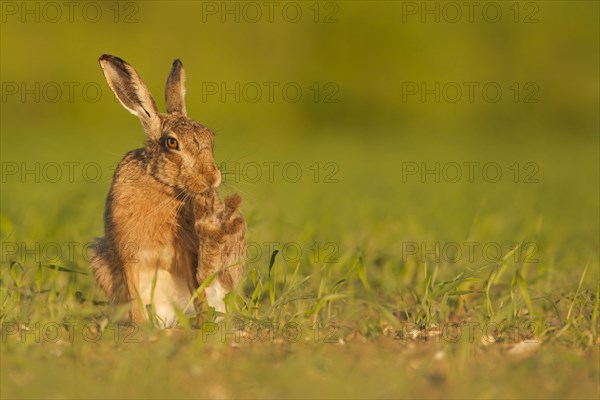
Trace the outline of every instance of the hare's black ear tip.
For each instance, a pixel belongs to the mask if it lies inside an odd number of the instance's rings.
[[[126,64],[124,60],[116,56],[108,54],[104,54],[99,57],[98,61],[101,63],[107,62],[121,65]]]
[[[178,58],[176,58],[173,63],[173,68],[182,67],[183,65],[180,59]]]

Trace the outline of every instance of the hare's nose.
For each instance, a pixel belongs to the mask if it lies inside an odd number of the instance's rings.
[[[212,188],[216,188],[220,185],[221,181],[221,174],[219,170],[217,169],[213,172],[215,173],[208,176],[207,180],[209,184]]]

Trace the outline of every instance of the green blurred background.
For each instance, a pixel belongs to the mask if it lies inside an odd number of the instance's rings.
[[[206,345],[182,332],[149,333],[142,346],[82,344],[69,345],[13,341],[3,345],[3,397],[322,397],[326,395],[346,397],[496,397],[594,398],[597,394],[599,191],[599,5],[598,1],[488,2],[406,2],[378,1],[302,2],[76,2],[71,16],[64,2],[3,2],[0,40],[2,189],[0,196],[0,240],[2,244],[2,321],[22,323],[100,319],[113,309],[91,301],[105,299],[89,274],[61,274],[35,266],[52,264],[87,272],[84,245],[103,232],[102,214],[114,166],[128,150],[142,146],[145,139],[139,122],[115,101],[96,61],[103,52],[120,56],[136,68],[164,110],[164,84],[174,58],[181,58],[187,74],[188,115],[216,131],[215,156],[225,175],[222,193],[241,191],[253,251],[244,288],[248,297],[255,287],[266,288],[256,314],[264,320],[292,318],[309,324],[327,317],[358,334],[344,346],[277,345],[235,347]],[[542,321],[544,350],[526,362],[513,362],[506,350],[510,343],[484,347],[477,342],[454,345],[386,339],[387,323],[405,319],[446,324],[451,317],[518,324],[521,318]],[[439,292],[472,268],[482,268],[481,281],[487,284],[489,266],[481,246],[496,242],[505,254],[518,242],[534,243],[536,252],[502,264],[508,272],[493,285],[491,313],[474,287],[474,294]],[[301,248],[302,256],[278,257],[273,271],[299,271],[303,284],[291,291],[296,300],[277,308],[267,301],[266,287],[273,282],[268,267],[269,251],[293,243]],[[432,261],[425,257],[407,258],[405,243],[420,244],[427,252],[441,244],[479,242],[474,259]],[[406,166],[436,168],[447,166],[464,166],[459,181],[402,174]],[[495,183],[481,173],[485,162],[499,166],[503,175]],[[17,267],[7,267],[16,259],[30,276],[26,287],[16,283]],[[319,312],[323,297],[338,291],[351,297],[327,306]],[[286,101],[283,86],[303,90],[297,101]],[[464,163],[480,163],[471,182]],[[220,87],[234,88],[240,84],[239,101]],[[408,90],[435,89],[438,82],[438,96]],[[277,296],[289,288],[279,282]],[[264,91],[256,102],[256,84]],[[496,86],[503,91],[493,102]],[[472,102],[466,84],[474,87]]]
[[[75,162],[74,181],[69,183],[67,166],[56,184],[28,174],[25,179],[3,170],[2,195],[2,240],[31,242],[85,240],[102,234],[102,209],[114,165],[127,150],[141,146],[145,138],[138,121],[117,103],[104,80],[96,59],[103,53],[118,55],[136,67],[163,110],[164,84],[174,58],[181,58],[187,73],[187,102],[189,115],[216,131],[216,160],[227,168],[259,163],[262,177],[255,182],[243,175],[227,179],[222,191],[242,191],[253,242],[339,243],[341,255],[377,242],[376,250],[397,254],[402,240],[460,241],[466,238],[506,243],[525,240],[566,245],[543,254],[550,261],[598,262],[598,157],[599,57],[598,2],[574,1],[476,3],[472,15],[462,3],[360,1],[275,3],[272,15],[265,3],[148,1],[79,3],[71,15],[63,5],[59,15],[44,3],[3,2],[2,43],[2,163],[40,169],[49,162]],[[499,183],[485,182],[479,169],[473,183],[464,177],[457,183],[401,176],[406,161],[433,167],[435,163],[496,162],[503,168]],[[238,81],[241,87],[257,84],[264,90],[257,102],[252,87],[236,101],[233,95],[212,94],[206,90],[224,84],[231,89]],[[285,178],[281,168],[291,162],[301,166],[302,177],[298,183]],[[83,178],[86,162],[103,167],[97,183]],[[289,83],[303,90],[297,102],[287,101],[281,88]],[[482,87],[490,84],[503,90],[496,103],[485,99]],[[440,83],[439,96],[406,93],[407,88],[432,87]],[[524,183],[525,163],[535,163],[537,183]],[[270,183],[265,162],[280,162]],[[476,82],[472,102],[464,82]],[[275,82],[273,100],[269,99],[266,82]],[[462,96],[454,103],[456,83],[463,89]],[[514,183],[512,164],[517,163],[520,175]],[[36,95],[23,93],[39,84]],[[336,183],[324,182],[330,172]]]

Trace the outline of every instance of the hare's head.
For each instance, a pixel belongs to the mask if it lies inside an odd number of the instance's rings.
[[[184,98],[185,94],[185,75],[180,60],[175,60],[166,84],[165,94],[167,114],[159,113],[155,102],[148,89],[134,68],[123,60],[112,55],[102,55],[99,61],[106,79],[117,98],[126,109],[139,118],[149,139],[146,146],[149,157],[149,172],[159,181],[175,189],[195,194],[199,194],[218,186],[221,181],[221,175],[215,163],[213,155],[213,134],[209,129],[187,117]]]

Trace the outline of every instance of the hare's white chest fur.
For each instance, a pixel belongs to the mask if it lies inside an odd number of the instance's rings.
[[[174,265],[177,261],[188,257],[176,257],[176,253],[184,254],[187,249],[183,248],[178,249],[171,245],[163,245],[162,247],[144,248],[137,251],[141,267],[138,271],[139,296],[143,305],[152,304],[158,324],[164,327],[172,327],[177,321],[177,314],[184,311],[192,296],[192,289],[186,280],[184,274],[174,272],[190,268],[190,264],[183,266]],[[195,309],[192,304],[187,311],[192,313]]]
[[[143,305],[152,304],[153,308],[158,324],[162,327],[172,327],[177,321],[177,312],[182,313],[191,298],[191,293],[186,281],[180,277],[162,269],[155,270],[157,271],[140,270],[138,275],[140,296]],[[193,304],[188,311],[194,311]]]
[[[193,314],[195,310],[194,302],[185,310],[192,297],[193,291],[183,274],[174,271],[181,271],[189,268],[192,262],[191,257],[185,257],[190,251],[187,247],[168,246],[141,249],[138,253],[140,262],[145,268],[138,269],[139,295],[143,305],[152,304],[159,326],[166,328],[174,326],[184,310],[189,314]],[[207,304],[218,312],[225,313],[225,306],[223,300],[227,292],[217,279],[205,289]],[[178,262],[185,262],[184,266],[175,265]]]
[[[139,253],[140,259],[145,266],[156,266],[154,270],[150,268],[140,269],[138,273],[139,291],[140,299],[144,305],[152,304],[157,321],[162,328],[173,327],[184,310],[189,314],[193,314],[195,307],[193,303],[186,309],[192,298],[193,290],[181,274],[171,272],[183,269],[171,264],[179,258],[175,256],[177,249],[169,245],[162,248],[154,248],[142,249]],[[217,311],[222,313],[226,312],[223,300],[227,292],[217,279],[205,289],[207,303]],[[179,251],[185,251],[188,249],[179,249]]]

